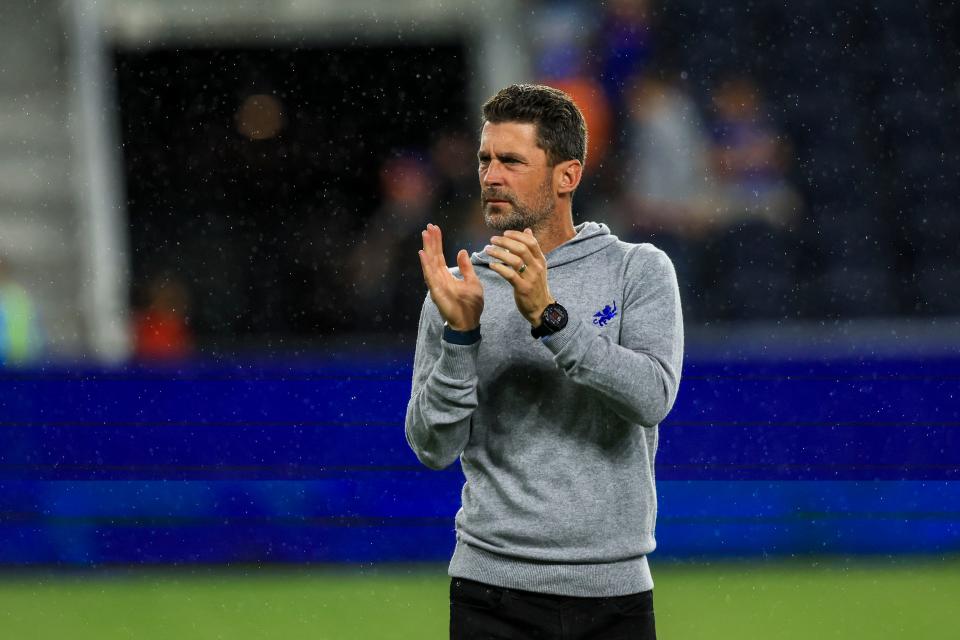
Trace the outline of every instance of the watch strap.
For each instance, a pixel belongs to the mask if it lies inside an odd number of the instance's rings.
[[[538,339],[548,335],[552,335],[553,331],[547,327],[547,325],[541,321],[540,327],[531,327],[531,336]]]

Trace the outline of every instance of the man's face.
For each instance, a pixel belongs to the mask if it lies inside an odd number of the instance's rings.
[[[482,206],[485,220],[488,226],[501,232],[510,229],[521,231],[526,227],[537,228],[541,222],[552,215],[557,200],[553,185],[553,170],[548,164],[546,152],[536,145],[536,125],[531,123],[504,122],[500,123],[486,122],[483,127],[478,155]]]

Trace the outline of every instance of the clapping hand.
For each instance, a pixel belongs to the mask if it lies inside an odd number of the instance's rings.
[[[548,305],[556,301],[550,292],[547,280],[547,266],[546,259],[532,230],[527,229],[523,232],[512,230],[505,231],[503,236],[495,236],[491,238],[492,245],[485,248],[487,254],[502,261],[503,264],[491,263],[489,267],[510,283],[514,290],[515,302],[519,311],[532,326],[536,327],[540,326],[542,313]]]
[[[457,263],[464,279],[458,279],[451,274],[447,267],[442,246],[442,234],[439,227],[430,223],[422,233],[423,249],[418,252],[425,280],[432,299],[443,318],[452,329],[459,331],[468,331],[478,327],[484,303],[482,284],[477,276],[466,250],[461,249],[457,254]]]

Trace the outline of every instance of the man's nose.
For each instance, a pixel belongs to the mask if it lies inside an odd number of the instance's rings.
[[[493,159],[485,168],[481,169],[480,175],[482,184],[485,185],[497,185],[502,184],[503,169],[501,163]]]

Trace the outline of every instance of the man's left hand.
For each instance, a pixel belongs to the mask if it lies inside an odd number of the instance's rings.
[[[555,301],[549,290],[547,279],[547,269],[546,260],[532,231],[528,228],[523,232],[512,230],[505,231],[503,236],[493,236],[491,240],[492,246],[486,246],[486,253],[506,264],[490,263],[490,268],[510,283],[514,290],[514,297],[518,310],[532,326],[537,327],[541,324],[541,316],[546,307]]]

